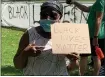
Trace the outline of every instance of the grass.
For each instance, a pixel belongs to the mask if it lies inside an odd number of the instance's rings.
[[[18,47],[18,43],[20,39],[21,35],[22,35],[24,30],[13,28],[2,28],[4,27],[1,28],[2,34],[2,39],[1,44],[2,54],[1,69],[1,75],[21,75],[21,71],[20,70],[16,70],[14,67],[13,62],[13,58],[15,54]]]
[[[2,38],[1,44],[2,48],[2,56],[1,54],[2,58],[2,59],[1,63],[2,61],[1,66],[1,75],[4,76],[19,76],[23,75],[22,72],[22,70],[15,69],[14,66],[13,62],[13,58],[16,53],[16,51],[18,47],[18,45],[20,38],[25,30],[12,27],[10,28],[6,27],[2,27],[1,29],[2,33],[1,39]],[[78,70],[74,70],[76,71],[70,72],[70,75],[74,76],[78,76]],[[92,75],[91,72],[92,71],[90,67],[89,67],[85,75],[87,76]]]

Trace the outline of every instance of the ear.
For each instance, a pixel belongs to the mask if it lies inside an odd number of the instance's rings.
[[[61,21],[61,15],[59,14],[57,14],[57,18],[56,21],[59,22]]]

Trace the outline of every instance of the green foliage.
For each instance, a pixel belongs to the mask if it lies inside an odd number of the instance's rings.
[[[21,36],[22,35],[24,30],[21,31],[21,29],[11,28],[1,28],[2,34],[1,38],[2,38],[1,44],[2,52],[2,56],[1,54],[2,59],[1,64],[1,75],[7,75],[5,76],[12,75],[20,75],[21,74],[21,70],[17,70],[14,68],[13,59],[13,58],[16,53],[16,49],[17,51],[19,41]]]

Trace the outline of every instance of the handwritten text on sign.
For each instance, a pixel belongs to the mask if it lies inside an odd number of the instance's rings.
[[[51,28],[52,41],[52,45],[53,53],[58,54],[68,54],[74,52],[80,53],[83,54],[89,54],[91,52],[90,49],[90,43],[89,38],[88,25],[86,24],[77,24],[63,23],[56,23],[52,25]]]

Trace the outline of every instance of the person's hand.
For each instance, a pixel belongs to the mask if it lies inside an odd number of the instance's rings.
[[[34,41],[33,43],[28,45],[24,50],[24,54],[27,56],[35,56],[33,57],[40,55],[42,50],[45,48],[41,46],[36,46]]]
[[[68,4],[72,4],[76,1],[74,0],[66,0],[66,3]]]
[[[73,60],[75,60],[79,59],[79,54],[77,53],[73,53],[66,55],[68,59]]]
[[[98,46],[99,45],[98,42],[98,38],[93,38],[93,42],[92,40],[93,46]]]

